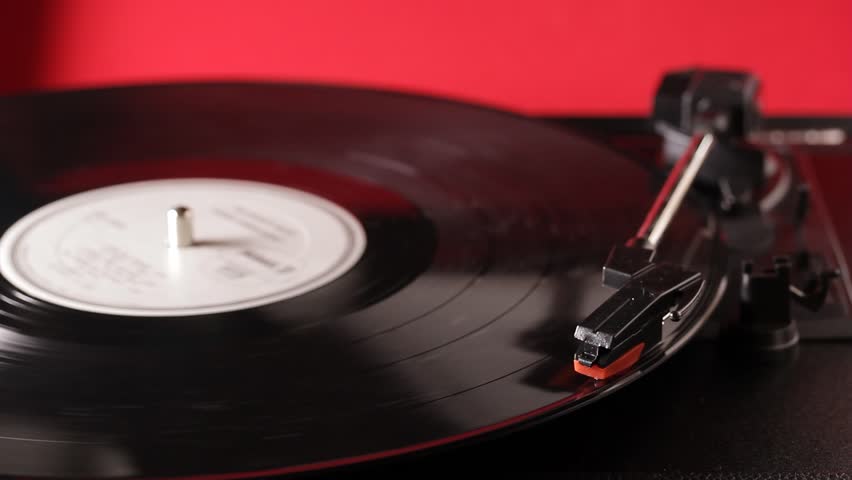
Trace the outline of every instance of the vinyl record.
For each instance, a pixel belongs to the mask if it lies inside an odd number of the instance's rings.
[[[699,211],[683,211],[659,255],[703,272],[705,280],[681,322],[666,324],[662,343],[622,376],[598,382],[573,372],[574,327],[612,293],[600,283],[600,269],[611,246],[630,238],[651,204],[655,187],[650,174],[631,161],[575,135],[516,115],[446,101],[380,92],[311,86],[202,84],[134,87],[25,96],[0,100],[0,157],[3,161],[0,264],[0,475],[59,477],[174,476],[212,475],[223,479],[329,468],[399,455],[480,436],[571,411],[638,378],[684,344],[710,312],[722,285],[712,225]],[[181,203],[193,210],[193,246],[168,247],[168,207]]]

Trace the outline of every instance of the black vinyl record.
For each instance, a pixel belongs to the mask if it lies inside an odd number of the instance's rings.
[[[112,185],[160,179],[205,178],[244,180],[289,187],[327,199],[351,213],[363,227],[367,246],[355,265],[333,281],[294,297],[246,309],[211,314],[146,317],[95,313],[57,305],[0,278],[0,475],[61,477],[170,476],[216,475],[220,479],[317,470],[399,455],[457,442],[573,410],[636,379],[670,355],[699,328],[721,289],[714,235],[701,213],[687,210],[678,218],[659,255],[703,272],[705,280],[684,320],[665,326],[663,341],[628,371],[613,379],[596,381],[573,372],[574,327],[612,293],[600,283],[600,268],[611,246],[630,238],[654,199],[653,177],[637,164],[587,140],[527,118],[457,103],[390,93],[310,86],[201,84],[134,87],[34,95],[0,100],[0,158],[3,164],[0,222],[5,230],[33,210],[70,195]]]

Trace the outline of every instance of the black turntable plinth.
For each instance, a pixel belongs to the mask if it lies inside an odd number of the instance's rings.
[[[689,70],[662,79],[652,119],[536,119],[434,98],[336,87],[274,84],[168,84],[36,94],[0,99],[0,159],[5,167],[0,218],[0,476],[35,478],[257,478],[292,474],[409,473],[454,469],[689,474],[697,472],[845,472],[852,469],[852,329],[848,256],[852,253],[852,223],[846,222],[852,155],[842,120],[763,119],[756,107],[757,82],[747,73]]]
[[[846,280],[835,289],[838,312],[798,324],[803,337],[793,353],[757,359],[735,351],[720,339],[713,323],[665,364],[631,386],[582,410],[582,415],[567,415],[488,441],[474,443],[463,449],[448,449],[437,455],[397,462],[391,466],[406,471],[459,468],[471,470],[603,474],[628,472],[651,478],[847,478],[852,469],[852,327],[847,313],[850,284]],[[852,226],[847,211],[852,201],[852,144],[798,146],[794,156],[808,170],[823,229],[818,235],[833,245],[839,258],[852,258]],[[645,118],[572,118],[545,119],[606,144],[646,165],[658,161],[662,142]],[[852,120],[840,118],[789,118],[765,118],[767,128],[800,132],[840,127],[852,132]]]

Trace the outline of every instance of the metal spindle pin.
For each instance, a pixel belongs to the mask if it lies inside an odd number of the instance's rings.
[[[191,246],[193,243],[192,212],[189,208],[182,206],[177,206],[168,210],[167,215],[167,243],[169,248],[179,248]]]

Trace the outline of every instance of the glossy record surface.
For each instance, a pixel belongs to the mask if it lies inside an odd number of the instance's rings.
[[[70,194],[110,184],[158,178],[209,177],[247,179],[298,188],[330,199],[357,216],[367,233],[367,250],[358,264],[341,278],[303,296],[247,311],[194,317],[132,318],[85,313],[52,306],[21,293],[4,281],[0,298],[0,474],[38,476],[156,476],[270,474],[322,468],[399,454],[474,436],[577,407],[633,379],[659,362],[696,329],[697,314],[666,330],[663,345],[622,377],[599,383],[572,372],[573,328],[612,292],[600,286],[600,268],[611,245],[630,237],[653,198],[648,174],[630,161],[580,138],[516,116],[444,101],[375,92],[303,86],[255,85],[173,85],[59,93],[0,100],[0,156],[5,166],[1,204],[3,229],[35,207]],[[680,258],[683,247],[668,255]]]

